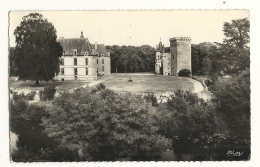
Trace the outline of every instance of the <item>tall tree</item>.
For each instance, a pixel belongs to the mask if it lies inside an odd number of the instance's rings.
[[[231,23],[225,22],[223,27],[223,31],[225,36],[223,43],[231,46],[234,47],[242,49],[243,48],[249,43],[250,39],[249,32],[250,24],[248,19],[247,18],[243,18],[243,19],[234,20],[233,19]]]
[[[52,24],[39,13],[32,13],[23,17],[21,22],[19,26],[15,29],[14,33],[16,40],[16,45],[14,53],[14,62],[17,69],[17,74],[20,80],[31,80],[36,81],[35,85],[39,85],[39,80],[45,80],[47,81],[53,78],[59,71],[60,57],[62,54],[63,50],[62,46],[55,40],[57,39],[56,30]]]
[[[223,28],[225,38],[223,41],[224,46],[222,47],[224,50],[226,55],[230,56],[231,61],[229,73],[232,74],[239,74],[239,73],[247,68],[250,68],[250,53],[249,48],[250,36],[249,31],[250,27],[250,23],[248,19],[244,18],[245,19],[232,20],[231,23],[225,22]]]

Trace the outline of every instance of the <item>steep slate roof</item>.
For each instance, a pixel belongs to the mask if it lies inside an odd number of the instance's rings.
[[[97,50],[96,50],[99,54],[100,57],[102,53],[103,54],[105,55],[103,56],[108,56],[107,53],[106,46],[105,48],[104,44],[97,44]],[[95,44],[91,44],[92,48],[94,49],[95,48]]]
[[[160,40],[158,47],[157,45],[157,50],[158,50],[162,53],[164,53],[164,44],[163,46],[161,41]]]
[[[65,54],[63,55],[73,55],[73,50],[76,49],[77,49],[77,55],[84,55],[84,52],[86,52],[90,53],[91,45],[88,40],[87,38],[61,38],[56,41],[60,42],[61,46],[62,46],[64,51],[65,51]]]

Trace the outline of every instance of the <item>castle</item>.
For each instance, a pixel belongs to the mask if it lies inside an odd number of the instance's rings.
[[[164,47],[164,44],[163,46],[160,40],[159,45],[156,46],[155,71],[156,74],[167,75],[178,75],[179,71],[183,69],[187,69],[191,70],[191,38],[187,37],[174,37],[176,38],[171,38],[169,39],[170,43],[170,47]]]
[[[81,32],[80,38],[64,38],[62,37],[58,39],[58,43],[59,42],[63,48],[63,54],[61,57],[60,73],[54,79],[65,81],[63,80],[96,80],[98,75],[111,75],[111,70],[110,53],[106,51],[104,44],[90,44],[89,40],[83,36],[83,32]]]

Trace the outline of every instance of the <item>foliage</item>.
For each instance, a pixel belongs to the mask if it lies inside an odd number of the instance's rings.
[[[53,139],[49,137],[43,133],[44,127],[41,125],[42,123],[41,119],[44,117],[48,117],[50,115],[45,112],[46,104],[39,103],[28,105],[25,99],[21,98],[15,101],[13,100],[10,101],[10,131],[11,131],[18,135],[18,141],[17,145],[18,149],[17,151],[11,153],[12,160],[16,162],[33,162],[38,161],[36,162],[43,161],[76,161],[75,154],[69,150],[65,150],[62,148],[57,147],[58,143]]]
[[[149,102],[152,102],[152,106],[157,107],[158,106],[158,102],[156,97],[155,97],[154,93],[149,93],[145,95],[144,98],[145,99]]]
[[[161,135],[156,134],[158,129],[155,126],[155,120],[149,113],[150,108],[141,97],[130,94],[120,94],[108,89],[100,89],[91,93],[88,90],[81,88],[72,93],[66,93],[54,100],[52,105],[46,109],[51,116],[42,120],[45,127],[45,131],[50,137],[54,137],[60,144],[61,147],[67,148],[73,151],[78,151],[80,148],[84,154],[83,158],[87,158],[90,160],[120,160],[124,159],[137,160],[155,160],[160,158],[162,152],[171,147],[170,144],[170,140]]]
[[[52,100],[53,99],[56,92],[56,90],[55,86],[45,86],[43,92],[42,90],[38,93],[40,93],[40,100],[44,101],[48,100]]]
[[[26,100],[34,100],[34,98],[36,94],[36,93],[37,92],[33,91],[31,92],[26,95],[23,94],[25,93],[21,93],[19,94],[16,92],[13,93],[13,99],[14,101],[23,100],[23,99]]]
[[[192,44],[191,46],[192,64],[192,70],[193,74],[200,74],[204,75],[211,71],[212,67],[212,64],[211,57],[213,57],[215,53],[216,47],[213,43],[207,42],[203,42],[205,43],[196,44]]]
[[[210,87],[211,92],[216,96],[216,99],[219,103],[218,107],[218,111],[224,114],[226,117],[229,127],[234,134],[236,136],[240,136],[244,137],[248,140],[250,137],[250,71],[248,68],[247,70],[238,75],[231,78],[225,78],[217,80],[217,82],[213,85],[215,86]]]
[[[178,74],[178,76],[182,76],[189,77],[191,76],[191,71],[188,69],[181,69]]]
[[[239,48],[241,49],[246,47],[250,40],[249,32],[250,26],[249,20],[247,18],[243,18],[243,19],[232,20],[231,23],[225,22],[223,27],[223,31],[225,36],[225,38],[223,42],[225,44],[235,48]]]
[[[17,70],[15,66],[14,59],[14,49],[15,48],[11,47],[9,49],[9,75],[11,76],[15,76],[16,74],[16,70]]]
[[[114,72],[125,72],[125,68],[127,72],[149,72],[154,71],[155,55],[155,49],[148,45],[138,46],[140,47],[130,46],[122,46],[115,45],[111,46],[106,46],[106,48],[111,54],[111,71]]]
[[[209,160],[213,157],[212,151],[212,147],[215,140],[219,133],[223,135],[225,134],[221,128],[224,124],[216,115],[215,106],[201,99],[195,94],[190,91],[185,91],[178,89],[174,93],[168,101],[167,104],[167,108],[163,110],[159,110],[157,114],[158,124],[160,128],[160,133],[173,140],[172,146],[175,154],[179,159],[179,160],[183,160],[185,155],[189,155],[191,160]],[[222,131],[218,131],[219,128]]]
[[[28,15],[23,17],[21,22],[19,26],[15,29],[14,33],[16,41],[16,46],[14,52],[13,61],[16,68],[15,72],[19,77],[20,80],[31,80],[36,81],[36,85],[39,85],[39,80],[45,80],[47,81],[53,78],[59,71],[59,65],[60,61],[59,59],[62,54],[63,50],[60,44],[56,40],[57,37],[55,27],[46,19],[44,19],[42,15],[38,13],[31,13]]]
[[[33,90],[32,92],[27,94],[26,97],[27,100],[34,100],[34,98],[36,94],[35,90],[34,92]]]
[[[207,75],[212,72],[218,74],[222,73],[227,74],[233,75],[233,74],[237,75],[242,71],[250,67],[250,51],[249,47],[250,37],[249,32],[250,24],[248,18],[234,20],[232,20],[231,23],[225,22],[223,26],[223,30],[225,37],[222,43],[217,43],[213,44],[208,42],[201,43],[197,45],[198,44],[192,44],[191,48],[192,62],[192,70],[193,74],[198,74]]]

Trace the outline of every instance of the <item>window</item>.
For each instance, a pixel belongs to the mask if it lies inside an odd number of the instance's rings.
[[[174,55],[172,55],[172,59],[174,59]]]
[[[65,55],[65,51],[63,49],[63,55]]]
[[[77,55],[77,50],[75,48],[73,51],[73,55]]]
[[[102,64],[104,64],[104,59],[102,59]]]
[[[61,75],[64,75],[64,68],[61,68]]]
[[[77,65],[77,58],[74,58],[74,65]]]
[[[98,63],[98,58],[97,60],[97,65]]]
[[[104,73],[104,66],[102,66],[102,70]]]
[[[88,75],[88,68],[86,68],[86,75]]]
[[[97,68],[97,74],[98,72],[98,66]]]
[[[61,58],[61,65],[64,65],[64,60],[65,59]]]
[[[86,63],[85,61],[86,65],[88,65],[88,58],[85,59]]]
[[[168,65],[169,67],[169,62]]]
[[[74,74],[76,77],[77,73],[77,68],[74,68]]]
[[[85,52],[85,55],[88,55],[88,52]]]

